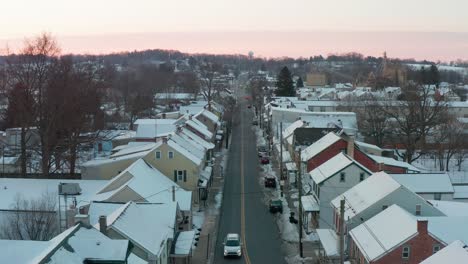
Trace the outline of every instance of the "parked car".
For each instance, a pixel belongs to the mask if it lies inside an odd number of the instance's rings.
[[[264,180],[264,184],[266,188],[276,188],[276,178],[271,176],[265,176]]]
[[[262,165],[265,165],[270,163],[270,161],[268,157],[266,156],[264,156],[260,158],[260,161]]]
[[[241,247],[242,245],[239,234],[233,233],[229,233],[226,237],[223,244],[224,246],[224,258],[232,256],[235,257],[241,257],[242,253]]]
[[[269,207],[270,214],[271,213],[276,213],[278,212],[282,214],[283,212],[283,208],[282,201],[280,200],[270,200]]]
[[[268,148],[267,150],[266,146],[259,146],[257,147],[258,153],[258,157],[261,157],[268,156]]]

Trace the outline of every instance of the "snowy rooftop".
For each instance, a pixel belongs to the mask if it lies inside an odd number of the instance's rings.
[[[160,142],[156,143],[150,142],[144,142],[147,144],[135,145],[137,146],[130,145],[111,155],[112,156],[109,157],[114,158],[131,154],[133,154],[148,151],[155,147],[158,143],[158,145],[162,144]]]
[[[171,137],[170,139],[175,142],[179,145],[184,147],[189,152],[197,157],[204,157],[205,155],[205,150],[201,145],[197,144],[192,140],[181,137],[178,133],[174,133]]]
[[[197,135],[188,129],[184,127],[183,127],[181,131],[181,133],[179,133],[180,136],[188,140],[192,140],[197,144],[201,145],[202,146],[206,149],[212,149],[216,146],[213,143],[209,142],[202,138]]]
[[[456,240],[447,246],[428,258],[420,264],[435,264],[456,263],[468,263],[468,250],[466,244],[459,240]]]
[[[408,212],[397,205],[393,205],[366,221],[365,224],[362,224],[351,230],[349,233],[353,240],[359,248],[369,263],[370,262],[376,260],[388,251],[413,236],[417,233],[417,224],[415,218]]]
[[[108,164],[124,160],[136,160],[136,159],[144,157],[150,151],[142,151],[144,152],[139,152],[135,153],[112,158],[98,158],[91,160],[88,161],[82,164],[82,167],[89,167],[100,166],[104,164]]]
[[[327,256],[330,257],[335,257],[339,256],[338,241],[338,239],[335,231],[331,229],[317,229],[316,231],[318,236]]]
[[[371,174],[371,172],[363,166],[355,161],[345,154],[339,153],[321,165],[310,172],[309,173],[312,178],[318,185],[329,178],[347,167],[353,163],[360,167],[364,170]]]
[[[213,113],[207,110],[208,109],[204,109],[195,116],[202,115],[209,119],[214,123],[217,123],[219,121],[219,117]]]
[[[453,185],[454,193],[453,199],[468,199],[468,186],[466,185],[455,185],[454,187]]]
[[[170,99],[187,100],[192,100],[196,98],[196,95],[192,93],[156,93],[154,97],[156,99]]]
[[[99,190],[93,200],[98,201],[115,200],[119,193],[122,193],[131,190],[133,191],[142,198],[139,202],[162,203],[167,203],[172,201],[172,188],[174,185],[175,191],[175,196],[181,210],[184,211],[190,211],[191,205],[192,195],[190,191],[185,191],[175,183],[164,175],[158,170],[146,162],[142,159],[139,159],[125,170],[108,182],[104,187]],[[121,202],[128,202],[128,200],[122,201]]]
[[[392,178],[410,190],[416,193],[454,193],[454,188],[451,183],[450,178],[447,173],[433,173],[429,174],[421,173],[414,173],[410,174],[391,174]]]
[[[80,203],[80,201],[90,201],[92,196],[108,182],[104,180],[72,180],[50,179],[35,179],[13,178],[0,178],[0,209],[8,211],[15,202],[17,196],[19,195],[26,200],[37,200],[44,196],[51,196],[57,199],[58,204],[58,187],[60,183],[78,183],[81,189],[81,194],[76,196],[76,200]]]
[[[190,254],[195,236],[195,231],[191,230],[192,231],[183,231],[178,233],[177,236],[175,243],[175,247],[173,249],[173,254],[178,255],[187,256]]]
[[[356,145],[365,149],[371,149],[375,151],[382,152],[383,150],[379,147],[375,145],[359,141],[355,141]]]
[[[368,154],[367,154],[369,157],[378,163],[383,163],[387,165],[398,167],[405,168],[409,171],[419,172],[420,170],[417,168],[408,163],[401,161],[396,160],[392,158],[385,157]]]
[[[161,204],[154,204],[148,203],[138,204],[130,201],[129,203],[125,204],[109,215],[107,217],[108,228],[113,229],[131,241],[136,245],[145,249],[155,255],[159,255],[162,242],[169,238],[173,238],[177,211],[177,203]],[[99,223],[93,226],[99,230]]]
[[[190,146],[186,146],[188,147],[183,146],[171,139],[167,141],[167,143],[168,145],[196,164],[199,165],[201,164],[203,160],[201,159],[204,157],[197,156],[188,150],[186,149],[189,148],[190,148]]]
[[[428,202],[430,203],[444,214],[448,216],[468,216],[468,203],[464,202],[449,201],[433,200],[429,200]]]
[[[304,122],[302,120],[298,120],[294,122],[287,127],[286,128],[283,133],[283,138],[287,138],[293,135],[294,131],[298,128],[303,126],[304,124]]]
[[[305,212],[321,211],[318,203],[314,197],[313,195],[308,195],[306,196],[301,196],[301,198],[302,206]]]
[[[311,145],[306,148],[306,149],[302,150],[301,157],[302,161],[307,161],[315,156],[333,144],[341,139],[341,138],[334,133],[335,132],[331,132],[326,135]]]
[[[373,204],[401,187],[401,185],[390,176],[384,172],[377,172],[336,198],[332,200],[332,204],[335,208],[339,208],[340,204],[340,200],[344,197],[348,206],[345,210],[345,219],[350,219],[363,211]]]
[[[210,139],[213,137],[213,133],[210,132],[206,126],[197,120],[191,119],[190,119],[186,121],[186,124],[194,129],[203,135],[205,138]]]

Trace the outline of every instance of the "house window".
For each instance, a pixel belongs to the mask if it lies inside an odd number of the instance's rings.
[[[173,151],[169,151],[168,153],[168,157],[169,159],[173,159],[174,155],[174,152]]]
[[[410,248],[409,246],[405,246],[404,248],[403,246],[402,254],[402,258],[404,259],[408,259],[410,256]]]
[[[340,182],[345,182],[345,173],[341,173],[340,176]]]
[[[421,214],[421,205],[417,204],[419,205],[416,205],[416,208],[415,215],[420,216]]]
[[[326,108],[322,106],[320,108],[320,112],[326,112]]]
[[[441,200],[441,193],[435,193],[434,196],[434,200]]]
[[[440,249],[441,248],[440,244],[435,244],[433,247],[433,254],[437,253]]]
[[[388,208],[388,205],[383,205],[382,208],[382,210],[384,210]]]
[[[156,159],[161,159],[161,152],[160,151],[156,151]]]
[[[103,147],[102,143],[98,143],[98,152],[102,152],[103,151]]]
[[[364,173],[360,173],[360,180],[362,183],[363,179],[364,181],[365,175]]]
[[[177,170],[177,181],[183,181],[183,171],[179,170],[178,172]]]

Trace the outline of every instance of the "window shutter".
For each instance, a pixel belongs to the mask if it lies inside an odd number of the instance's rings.
[[[177,182],[177,170],[174,170],[174,182]]]
[[[184,182],[188,181],[187,180],[187,174],[185,169],[183,172]]]

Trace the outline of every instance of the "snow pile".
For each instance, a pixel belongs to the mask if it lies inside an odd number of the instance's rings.
[[[286,257],[286,263],[291,264],[299,264],[308,263],[312,263],[313,260],[314,259],[310,257],[302,258],[298,255],[293,255],[295,256],[290,256]]]
[[[284,196],[281,200],[283,204],[283,212],[280,216],[278,220],[278,224],[280,231],[282,239],[288,242],[299,242],[299,236],[298,229],[296,225],[289,222],[290,212],[290,210],[287,202]],[[297,215],[295,215],[296,220],[297,219]]]

